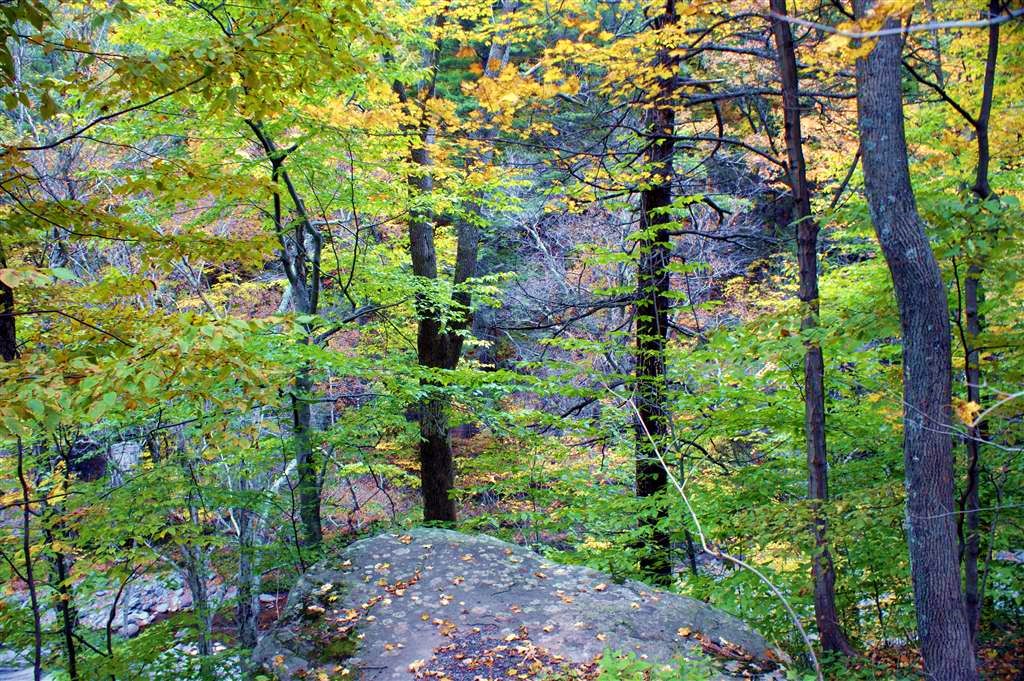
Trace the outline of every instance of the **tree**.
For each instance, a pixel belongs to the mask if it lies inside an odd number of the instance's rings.
[[[441,215],[432,206],[435,167],[431,149],[437,142],[437,122],[431,119],[428,106],[436,96],[445,17],[439,15],[427,23],[438,35],[432,35],[433,48],[424,51],[422,68],[427,76],[416,84],[417,97],[413,97],[404,83],[396,79],[393,88],[400,101],[415,117],[416,124],[405,126],[411,138],[409,157],[412,169],[408,179],[411,204],[408,223],[409,254],[413,272],[419,282],[416,298],[417,328],[417,364],[431,371],[447,372],[456,368],[461,358],[464,339],[473,323],[471,284],[476,275],[480,245],[481,196],[464,197],[464,205],[446,215]],[[449,421],[450,400],[437,378],[427,378],[422,383],[426,392],[416,407],[421,439],[418,446],[424,519],[431,521],[456,521],[456,508],[452,494],[456,485]],[[495,80],[507,64],[508,48],[504,25],[514,8],[512,2],[505,0],[493,14],[492,24],[496,29],[480,69],[481,79]],[[439,300],[436,293],[439,280],[438,253],[434,233],[444,222],[454,226],[456,245],[450,297]],[[480,127],[469,136],[482,144],[478,159],[468,162],[462,172],[468,173],[474,165],[489,167],[493,156],[491,144],[496,132],[488,112],[482,112]]]
[[[14,290],[0,277],[0,357],[5,361],[13,361],[18,355],[18,349],[16,331],[16,321],[14,303]],[[7,264],[2,243],[0,243],[0,271],[7,268]]]
[[[917,209],[910,177],[904,131],[900,58],[903,37],[896,33],[880,37],[868,55],[858,59],[856,69],[858,116],[866,197],[871,219],[891,275],[899,311],[903,348],[904,451],[907,531],[919,637],[927,675],[949,681],[976,680],[975,660],[965,612],[957,559],[951,429],[951,350],[949,312],[942,276]],[[858,16],[863,17],[871,5],[858,1]],[[889,29],[899,24],[892,18],[884,23]]]
[[[669,44],[660,44],[651,66],[653,70],[665,73],[654,80],[656,89],[645,102],[644,125],[647,138],[646,160],[649,179],[640,194],[640,220],[638,250],[635,328],[635,380],[636,402],[635,444],[636,496],[642,499],[663,496],[666,492],[668,477],[663,463],[670,425],[666,393],[665,347],[668,340],[672,250],[671,229],[675,217],[671,214],[675,125],[674,97],[679,63]],[[655,509],[648,510],[640,519],[647,545],[641,554],[641,570],[660,582],[668,582],[672,575],[670,536],[666,527],[667,511],[662,500]],[[678,19],[674,0],[667,0],[651,23],[652,31],[660,31],[673,25]]]
[[[970,191],[975,201],[982,202],[996,198],[990,179],[991,156],[990,126],[999,53],[1000,27],[998,23],[988,25],[980,103],[977,114],[972,114],[951,95],[939,68],[931,81],[905,60],[904,65],[915,80],[936,93],[974,130],[977,158]],[[961,557],[964,567],[964,587],[968,624],[974,641],[980,624],[981,596],[979,585],[980,521],[981,448],[986,436],[985,423],[968,423],[964,441],[968,460],[965,487],[960,504],[961,514],[957,523]],[[958,316],[959,336],[964,352],[963,373],[967,402],[980,412],[983,408],[981,358],[979,338],[985,326],[980,309],[983,298],[982,278],[985,270],[986,248],[975,248],[967,251],[968,266],[963,281],[961,308],[963,316]],[[975,226],[967,237],[967,241],[985,244],[996,237],[989,225]],[[987,11],[989,17],[996,18],[1004,5],[1000,0],[989,0]]]
[[[297,313],[308,318],[320,312],[321,268],[323,236],[310,218],[303,200],[284,165],[288,151],[279,149],[260,122],[247,119],[246,123],[258,140],[271,167],[271,179],[274,186],[273,203],[273,229],[280,245],[279,256],[288,281],[291,297]],[[321,485],[318,462],[313,445],[312,397],[314,384],[311,367],[303,363],[295,373],[294,390],[290,397],[299,498],[299,509],[303,532],[303,543],[311,548],[319,545],[323,537],[321,513]],[[282,211],[282,186],[290,198],[296,217],[291,223]],[[304,343],[308,345],[315,341],[312,325],[302,321]]]
[[[436,132],[426,116],[425,102],[434,98],[439,45],[425,52],[423,68],[427,70],[430,80],[417,88],[424,92],[421,117],[417,126],[410,131],[416,136],[410,149],[410,160],[416,171],[409,179],[412,206],[409,213],[408,227],[409,253],[414,274],[427,286],[438,279],[437,254],[434,239],[436,216],[431,209],[422,205],[434,188],[429,147],[435,140]],[[447,400],[436,392],[438,387],[429,380],[424,383],[428,392],[416,407],[421,439],[418,446],[424,520],[451,521],[456,520],[456,509],[452,495],[455,475],[447,413]],[[462,338],[458,329],[446,329],[440,308],[425,290],[417,294],[417,360],[420,365],[431,369],[452,369],[460,358]],[[410,104],[410,98],[401,82],[396,81],[395,90],[402,104]],[[444,18],[436,18],[433,25],[440,27]],[[475,267],[475,253],[471,264]]]
[[[854,653],[839,623],[835,600],[835,571],[827,537],[828,525],[822,506],[828,499],[828,473],[825,416],[824,361],[820,343],[811,337],[804,341],[804,408],[808,474],[808,497],[812,505],[812,529],[815,545],[812,561],[815,617],[822,648],[827,651],[840,652],[849,655]],[[781,83],[788,179],[793,202],[792,219],[796,226],[799,275],[799,299],[804,306],[801,330],[812,335],[818,326],[819,296],[817,265],[819,226],[811,211],[811,198],[803,149],[798,70],[792,32],[786,20],[787,9],[785,0],[771,0],[772,19],[771,24],[776,46],[778,67]]]

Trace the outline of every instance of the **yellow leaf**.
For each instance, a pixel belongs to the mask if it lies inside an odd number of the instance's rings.
[[[982,410],[981,406],[977,402],[971,401],[966,401],[959,398],[954,398],[953,403],[954,410],[959,420],[969,426],[973,426],[978,416]]]

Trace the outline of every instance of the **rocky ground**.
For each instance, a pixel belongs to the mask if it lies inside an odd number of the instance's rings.
[[[191,610],[193,603],[192,594],[181,578],[173,573],[140,575],[126,586],[118,599],[118,607],[110,626],[115,635],[126,638],[135,637],[146,627],[169,617],[176,613]],[[101,631],[106,628],[117,589],[98,591],[79,612],[81,626]],[[0,646],[0,681],[31,681],[32,673],[26,651],[19,655]],[[209,581],[208,590],[213,607],[218,608],[237,597],[237,588],[224,584],[219,577]],[[259,596],[259,602],[265,616],[260,619],[272,621],[277,618],[284,601],[284,595],[264,593]],[[195,655],[194,646],[182,642],[168,653],[189,656]],[[43,613],[43,626],[52,626],[56,621],[56,613],[51,609]],[[225,650],[223,645],[218,644],[216,652]]]
[[[117,611],[111,625],[112,632],[127,638],[137,635],[142,628],[171,614],[192,608],[192,595],[179,576],[173,574],[145,576],[136,579],[125,588],[120,598]],[[88,611],[81,614],[81,624],[93,629],[105,629],[116,593],[115,590],[97,591]],[[224,602],[235,598],[237,594],[235,587],[226,587],[218,578],[209,583],[210,600],[215,609]]]
[[[311,569],[293,589],[282,617],[256,648],[255,660],[279,679],[315,678],[322,673],[331,678],[355,678],[370,681],[409,681],[417,677],[472,681],[477,678],[537,678],[558,669],[584,669],[608,649],[630,653],[655,663],[681,659],[692,665],[711,663],[720,678],[780,678],[781,654],[740,621],[701,602],[631,582],[615,584],[609,576],[587,568],[554,564],[525,548],[480,535],[467,535],[439,529],[418,528],[405,535],[386,534],[353,543],[340,557]]]

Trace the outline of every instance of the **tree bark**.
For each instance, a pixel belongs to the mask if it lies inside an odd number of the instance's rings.
[[[460,287],[476,275],[480,237],[479,230],[472,220],[460,219],[455,226],[457,245],[451,302],[456,313],[445,323],[436,303],[425,294],[417,295],[417,357],[419,366],[449,371],[456,368],[461,358],[464,332],[472,326],[471,294]],[[433,392],[418,404],[420,476],[425,520],[454,522],[458,513],[451,495],[456,481],[448,417],[449,399],[440,393],[440,387],[428,381],[424,384]],[[414,274],[424,282],[435,281],[438,277],[436,247],[434,239],[436,216],[429,211],[413,206],[408,223],[410,258]],[[416,146],[410,151],[410,159],[418,172],[408,180],[412,195],[421,197],[429,195],[434,189],[431,171],[432,161],[429,149],[435,134],[428,121],[422,120],[415,132],[418,137]],[[483,68],[484,77],[495,77],[507,61],[507,47],[503,41],[503,32],[498,30]],[[394,90],[402,103],[411,101],[403,84],[395,82]],[[424,55],[424,66],[436,69],[437,49]],[[469,215],[480,216],[481,208],[474,200],[464,207]],[[434,86],[432,80],[421,87],[424,99],[433,98]],[[514,9],[511,0],[503,0],[498,19]],[[493,131],[485,128],[479,139],[487,141],[494,137]],[[479,162],[490,164],[491,151],[485,150]],[[436,18],[435,26],[443,25],[443,18]]]
[[[320,293],[322,235],[312,224],[302,197],[284,166],[288,151],[279,149],[260,122],[246,119],[246,123],[257,138],[271,166],[271,175],[275,190],[273,198],[273,216],[275,232],[280,246],[279,257],[289,283],[289,288],[296,312],[301,315],[314,315],[318,313]],[[314,385],[309,366],[303,364],[296,373],[291,401],[293,424],[293,439],[298,479],[299,511],[302,528],[302,545],[309,547],[318,546],[322,541],[321,488],[312,437],[313,425],[310,399]],[[297,219],[291,230],[285,223],[281,201],[282,185],[291,200]],[[309,344],[313,341],[313,329],[309,324],[302,324],[305,331],[304,343]]]
[[[456,521],[456,506],[451,496],[455,477],[448,414],[448,398],[439,393],[440,387],[428,380],[425,384],[431,392],[417,407],[420,430],[419,457],[425,521]],[[440,370],[450,370],[456,367],[460,358],[463,341],[461,331],[470,322],[468,308],[470,302],[468,293],[458,291],[451,300],[462,312],[462,318],[449,321],[446,328],[436,304],[425,293],[417,297],[417,358],[420,366]],[[414,274],[425,281],[434,281],[438,278],[433,216],[425,211],[414,210],[409,225],[410,254]],[[475,272],[478,240],[476,230],[468,225],[460,225],[457,235],[456,271],[453,283],[457,285],[469,279]],[[426,147],[433,139],[428,131],[422,137],[422,146],[412,151],[413,161],[423,170],[423,174],[413,180],[413,189],[421,196],[431,193],[433,186],[428,169],[431,163]]]
[[[208,582],[210,574],[208,557],[205,548],[200,545],[186,545],[182,547],[184,556],[185,579],[193,598],[193,613],[196,621],[197,633],[197,651],[200,661],[201,679],[211,679],[213,673],[211,659],[213,652],[212,627],[214,613],[210,605]],[[202,527],[198,508],[194,493],[189,492],[188,509],[190,521],[197,528]]]
[[[16,319],[14,315],[14,293],[12,288],[0,281],[0,357],[5,361],[12,361],[19,356],[16,335]],[[7,266],[5,254],[2,243],[0,243],[0,268],[6,268]]]
[[[296,469],[298,477],[299,512],[302,529],[302,544],[307,547],[314,547],[320,544],[323,538],[321,515],[321,492],[317,463],[312,444],[313,425],[312,420],[311,396],[313,383],[307,368],[302,368],[295,378],[295,392],[292,396],[293,436],[295,451]]]
[[[967,477],[963,499],[964,523],[962,555],[964,568],[965,607],[972,642],[976,639],[982,606],[980,593],[978,564],[980,552],[980,498],[979,494],[981,447],[986,435],[984,422],[968,426],[965,442],[968,462]],[[969,264],[964,284],[964,313],[966,318],[965,361],[964,371],[968,401],[980,405],[982,400],[980,354],[977,348],[977,339],[982,332],[983,322],[980,312],[980,303],[983,297],[981,281],[985,265],[979,260]],[[1000,33],[999,26],[994,24],[988,28],[988,42],[980,112],[974,123],[976,133],[978,156],[975,180],[972,191],[978,200],[985,200],[994,195],[989,180],[990,149],[989,140],[989,124],[993,99]],[[989,13],[994,16],[1000,12],[1000,0],[989,0]]]
[[[236,510],[238,530],[239,559],[238,568],[238,592],[236,614],[236,621],[239,643],[244,648],[251,649],[256,646],[258,635],[258,599],[257,576],[254,568],[256,524],[257,520],[256,514],[249,508],[249,500],[247,496],[242,499],[243,503]],[[250,492],[251,486],[243,471],[239,478],[238,490],[244,494]]]
[[[907,532],[920,645],[927,677],[948,681],[972,681],[978,678],[962,596],[956,546],[955,509],[953,501],[954,473],[950,424],[951,386],[951,348],[948,303],[940,271],[918,213],[910,179],[903,119],[900,61],[903,37],[897,34],[879,38],[871,53],[857,61],[857,101],[865,190],[870,216],[892,277],[899,311],[903,344],[904,420],[904,447]],[[870,4],[857,0],[857,16],[863,16]],[[894,20],[888,20],[885,27],[899,26]]]
[[[70,575],[69,562],[65,554],[60,551],[55,551],[51,560],[57,580],[54,592],[56,608],[61,616],[61,631],[64,641],[64,649],[68,678],[72,681],[77,681],[79,677],[75,633],[78,617],[70,587],[68,583]],[[53,547],[56,543],[52,532],[46,531],[47,542]]]
[[[454,500],[451,496],[455,477],[446,399],[437,397],[431,397],[424,400],[420,405],[419,411],[420,431],[420,442],[419,447],[421,484],[424,506],[424,521],[456,521],[456,509]]]
[[[447,399],[437,393],[439,386],[427,380],[424,384],[431,393],[419,402],[417,413],[420,428],[419,455],[424,519],[428,521],[456,521],[456,508],[450,492],[454,489],[454,465],[450,441]],[[420,366],[435,369],[453,369],[458,359],[458,354],[452,359],[452,350],[449,346],[449,335],[445,330],[435,301],[431,301],[428,293],[419,293],[416,298],[417,322],[417,359]],[[430,211],[413,207],[408,225],[410,257],[414,275],[425,283],[438,279],[437,260],[434,238],[435,219]],[[411,160],[418,169],[418,175],[410,179],[410,188],[416,197],[424,197],[434,191],[430,168],[432,164],[428,147],[433,141],[433,131],[427,127],[420,131],[418,146],[411,150]]]
[[[31,490],[25,468],[25,452],[23,443],[20,436],[17,440],[17,475],[20,486],[22,507],[22,543],[21,547],[25,564],[25,572],[22,576],[27,585],[33,624],[33,681],[42,681],[42,628],[41,607],[37,590],[31,544]]]
[[[678,62],[667,46],[659,49],[652,67],[667,68],[671,75],[660,79],[652,101],[645,113],[645,129],[650,137],[646,158],[650,184],[640,195],[640,239],[637,279],[635,362],[634,374],[637,416],[635,426],[635,461],[636,495],[641,500],[664,496],[668,481],[667,472],[659,457],[664,457],[669,427],[665,380],[665,351],[668,334],[671,246],[670,226],[674,218],[671,214],[675,117],[671,99],[675,91]],[[671,580],[671,538],[666,528],[667,510],[662,501],[654,501],[656,507],[640,515],[641,534],[647,545],[641,550],[640,570],[657,582],[666,583]],[[660,30],[676,22],[675,0],[666,0],[662,13],[654,21],[653,30]]]
[[[59,504],[48,509],[46,526],[43,533],[53,553],[51,560],[57,579],[54,591],[57,609],[61,616],[61,624],[68,677],[72,681],[79,679],[78,668],[78,655],[75,634],[78,622],[78,614],[70,584],[72,560],[66,553],[58,548],[59,544],[58,539],[64,540],[68,539],[63,517],[63,507]],[[69,496],[68,477],[73,469],[71,457],[71,443],[58,447],[58,452],[63,462],[64,472],[61,483],[61,498],[65,499]]]
[[[822,506],[828,499],[828,472],[825,423],[824,368],[822,349],[816,340],[805,340],[804,381],[805,429],[808,471],[808,498],[811,505],[813,534],[815,546],[812,562],[815,615],[822,650],[850,655],[855,654],[840,625],[835,602],[835,572],[827,538],[828,530],[827,519]],[[769,0],[773,15],[771,22],[777,50],[779,72],[781,79],[788,175],[793,201],[793,221],[796,225],[799,274],[799,298],[805,307],[800,329],[806,332],[818,327],[819,297],[817,266],[817,246],[819,227],[812,214],[803,147],[799,93],[799,81],[794,42],[790,26],[783,18],[788,14],[785,0]]]
[[[980,623],[981,597],[979,590],[980,522],[980,496],[979,492],[981,443],[985,436],[983,424],[968,425],[965,440],[967,459],[967,472],[962,504],[962,541],[961,552],[964,569],[965,612],[972,642],[976,639],[977,631]],[[964,306],[967,330],[964,371],[968,401],[981,405],[980,383],[981,377],[979,354],[975,340],[981,332],[981,320],[979,309],[981,265],[973,264],[968,267],[964,290]]]

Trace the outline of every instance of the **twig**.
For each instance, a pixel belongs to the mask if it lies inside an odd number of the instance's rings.
[[[1003,24],[1017,18],[1024,16],[1024,8],[1019,8],[997,16],[991,16],[987,19],[932,22],[891,28],[885,28],[872,31],[854,31],[842,29],[833,26],[791,16],[769,13],[767,17],[794,24],[853,39],[866,39],[877,38],[892,35],[900,35],[918,32],[932,32],[938,30],[961,28],[984,28]]]

